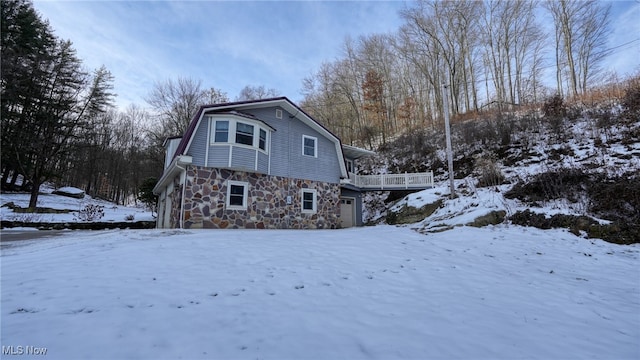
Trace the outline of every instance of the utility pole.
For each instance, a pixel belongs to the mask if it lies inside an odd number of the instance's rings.
[[[448,92],[448,85],[443,82],[443,104],[445,124],[446,142],[446,148],[448,163],[449,178],[450,188],[450,198],[452,199],[456,197],[455,190],[454,179],[453,160],[451,138],[450,124],[449,115]]]

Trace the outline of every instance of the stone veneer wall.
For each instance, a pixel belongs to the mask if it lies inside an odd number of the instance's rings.
[[[172,193],[168,195],[171,201],[171,207],[169,223],[169,228],[175,228],[179,227],[180,223],[180,206],[182,198],[182,189],[183,187],[180,183],[180,179],[181,175],[179,175],[174,178],[173,183],[174,187]]]
[[[266,175],[232,170],[189,166],[187,170],[187,177],[185,187],[184,228],[231,228],[322,229],[339,228],[340,194],[339,184],[328,183]],[[247,210],[226,210],[227,180],[246,182],[249,183],[247,205]],[[303,188],[316,189],[317,211],[314,215],[301,212],[301,192]],[[292,196],[292,205],[286,205],[286,196]]]

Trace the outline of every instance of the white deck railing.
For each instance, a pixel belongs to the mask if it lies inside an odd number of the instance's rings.
[[[357,175],[349,172],[349,179],[344,179],[343,183],[351,184],[357,187],[365,189],[387,189],[391,190],[396,189],[409,189],[433,187],[433,172],[419,173],[390,174],[370,175]]]

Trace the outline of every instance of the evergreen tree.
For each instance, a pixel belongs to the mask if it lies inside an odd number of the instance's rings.
[[[159,179],[152,177],[145,179],[142,183],[139,188],[138,195],[138,199],[151,209],[153,214],[156,210],[158,197],[153,193],[153,189],[157,183]]]
[[[40,19],[30,2],[23,0],[2,2],[2,74],[3,184],[9,173],[20,173],[31,186],[30,208],[35,208],[41,183],[56,177],[65,161],[65,157],[74,151],[74,140],[80,138],[89,125],[92,117],[106,110],[113,95],[109,92],[113,78],[104,67],[98,69],[92,77],[84,71],[71,42],[56,38],[46,22]]]

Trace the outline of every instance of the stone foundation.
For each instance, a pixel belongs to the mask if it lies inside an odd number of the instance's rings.
[[[180,221],[180,206],[182,199],[182,187],[183,187],[180,183],[180,176],[176,176],[176,177],[173,181],[174,185],[173,192],[168,195],[171,201],[171,207],[169,223],[169,228],[175,228],[179,227]]]
[[[295,179],[238,171],[190,166],[188,166],[185,186],[184,219],[184,228],[232,228],[263,229],[267,228],[278,229],[334,229],[339,227],[340,189],[338,184],[319,182],[309,180]],[[246,210],[232,210],[226,208],[227,184],[229,180],[249,183]],[[316,189],[317,211],[313,214],[301,213],[301,189]],[[286,203],[287,195],[292,197],[291,205]]]

